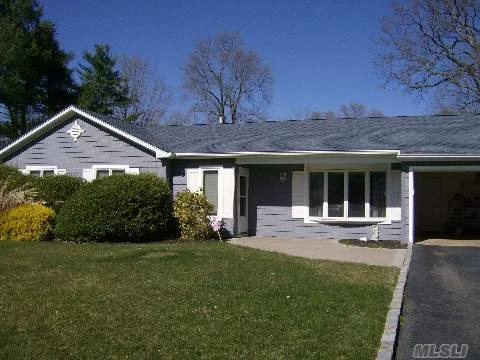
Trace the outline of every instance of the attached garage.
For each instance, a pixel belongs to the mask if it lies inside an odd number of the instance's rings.
[[[437,171],[433,170],[427,171],[414,171],[414,178],[414,231],[415,241],[430,238],[480,238],[480,171]]]

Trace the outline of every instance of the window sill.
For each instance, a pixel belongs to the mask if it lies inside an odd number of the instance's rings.
[[[347,219],[343,218],[321,218],[309,217],[305,219],[305,223],[327,223],[350,224],[391,224],[391,221],[384,218],[351,218]]]

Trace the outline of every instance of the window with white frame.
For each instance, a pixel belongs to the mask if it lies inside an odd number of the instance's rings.
[[[38,177],[44,177],[67,174],[65,169],[58,169],[57,166],[26,166],[26,168],[21,170],[22,173]]]
[[[93,165],[91,168],[83,169],[83,178],[88,181],[92,181],[92,180],[110,176],[114,175],[131,174],[139,174],[139,168],[132,168],[127,165],[112,165],[107,164],[103,165]]]
[[[387,197],[387,171],[333,170],[326,170],[324,171],[313,171],[308,173],[308,191],[309,217],[313,218],[353,220],[358,219],[382,219],[386,218]]]
[[[218,213],[219,195],[219,191],[218,170],[204,170],[202,179],[203,183],[203,190],[206,197],[209,201],[213,203],[214,207],[212,215],[216,215]]]

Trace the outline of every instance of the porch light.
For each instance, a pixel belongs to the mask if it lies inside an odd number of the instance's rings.
[[[280,174],[280,182],[284,183],[285,182],[287,181],[287,172],[283,171],[281,171]]]

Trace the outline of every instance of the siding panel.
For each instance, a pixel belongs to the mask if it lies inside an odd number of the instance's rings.
[[[266,166],[250,166],[249,219],[249,234],[260,236],[281,236],[354,239],[362,237],[370,237],[372,233],[372,225],[366,224],[328,224],[322,223],[306,224],[303,219],[292,219],[292,171],[299,171],[296,165]],[[381,240],[402,240],[402,221],[393,221],[389,224],[379,225],[379,235]],[[281,182],[279,175],[280,171],[288,171],[287,181]]]
[[[95,164],[108,164],[127,165],[140,168],[140,172],[152,172],[162,177],[166,176],[165,166],[163,166],[161,160],[157,159],[152,155],[98,128],[79,116],[74,116],[71,120],[66,122],[59,127],[32,143],[29,147],[9,158],[5,163],[18,168],[24,168],[28,165],[51,165],[67,169],[67,174],[81,177],[84,168],[89,168]],[[75,142],[71,136],[66,133],[75,119],[85,131]]]

